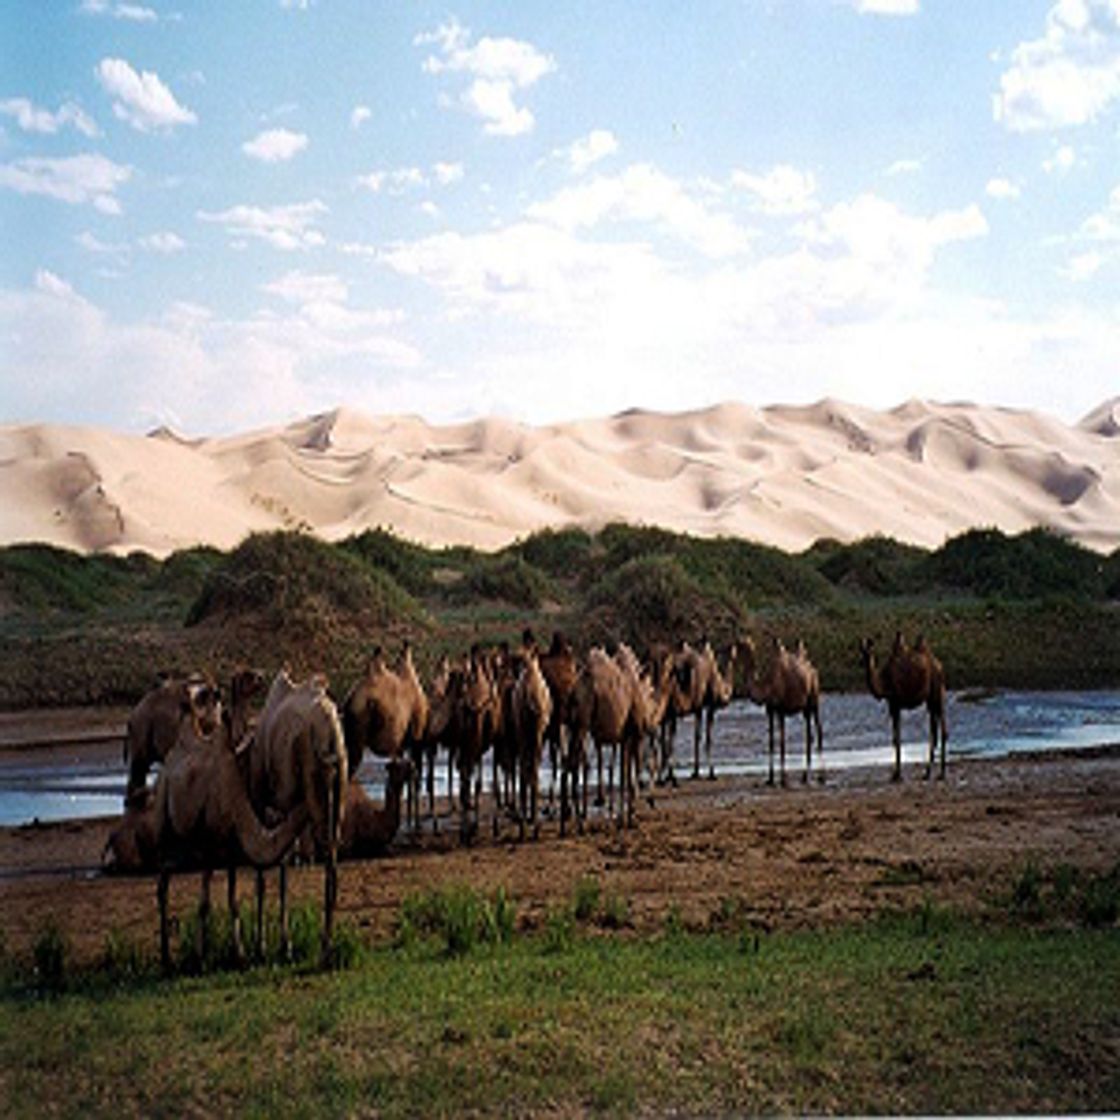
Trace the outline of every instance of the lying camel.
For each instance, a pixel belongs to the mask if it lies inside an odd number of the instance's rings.
[[[247,763],[249,795],[256,810],[263,817],[277,813],[286,815],[305,805],[315,851],[325,861],[323,959],[329,960],[337,895],[337,859],[349,772],[346,746],[337,710],[327,693],[325,679],[318,676],[296,685],[283,669],[273,681],[249,746]],[[285,952],[291,952],[287,921],[287,877],[285,864],[281,863],[279,878],[281,939]],[[264,874],[257,874],[257,952],[262,955]]]
[[[236,903],[236,865],[244,860],[259,869],[276,865],[290,849],[306,822],[306,808],[299,807],[272,830],[265,828],[254,812],[231,746],[228,728],[222,724],[216,690],[201,688],[186,694],[177,742],[168,753],[153,792],[142,808],[132,805],[109,838],[105,853],[105,869],[118,872],[159,871],[160,958],[165,971],[170,968],[167,904],[170,875],[175,870],[202,869],[198,956],[205,958],[210,908],[209,891],[213,867],[225,866],[229,869],[228,896],[234,950],[239,959],[243,956],[239,910]]]
[[[877,666],[872,639],[861,640],[860,653],[864,666],[869,690],[876,699],[887,701],[891,719],[895,761],[892,780],[901,780],[901,711],[926,705],[929,717],[929,755],[925,773],[927,779],[931,776],[938,739],[940,735],[940,777],[945,778],[947,732],[945,675],[941,664],[931,651],[924,637],[920,635],[912,648],[906,645],[900,630],[896,635],[892,650],[882,670]]]
[[[184,678],[164,677],[137,704],[128,717],[124,747],[124,762],[129,768],[125,799],[125,805],[142,806],[145,800],[147,775],[153,764],[164,761],[177,739],[184,705],[190,694],[204,688],[215,689],[215,682],[207,674],[197,673]],[[241,742],[248,728],[251,701],[263,690],[264,676],[255,669],[240,667],[232,675],[230,683],[230,707],[224,711],[234,747]]]
[[[818,753],[818,777],[823,781],[823,742],[820,719],[820,692],[819,677],[800,640],[794,653],[790,653],[778,638],[774,638],[774,656],[766,676],[760,679],[756,674],[756,653],[753,641],[748,637],[740,643],[748,698],[766,709],[768,723],[769,785],[774,785],[775,723],[778,729],[780,742],[780,782],[786,786],[786,755],[785,720],[787,716],[802,714],[805,720],[806,752],[802,781],[807,783],[811,767],[813,733],[815,728]]]
[[[398,832],[400,823],[402,794],[411,776],[411,760],[398,758],[388,761],[383,808],[376,806],[356,779],[351,779],[347,788],[339,849],[341,858],[361,858],[383,855]]]
[[[419,779],[427,737],[429,704],[413,663],[410,644],[405,642],[397,669],[386,666],[380,646],[373,652],[362,678],[353,686],[342,704],[342,719],[351,773],[356,774],[366,747],[381,758],[412,756],[414,767],[408,788],[408,819],[413,828],[419,828]],[[429,806],[434,819],[434,797]]]

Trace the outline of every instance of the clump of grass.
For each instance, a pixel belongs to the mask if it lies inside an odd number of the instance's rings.
[[[1096,928],[1114,925],[1120,917],[1120,863],[1104,873],[1084,872],[1064,862],[1049,870],[1041,868],[1034,859],[1030,859],[1014,878],[1008,897],[1009,907],[1013,916],[1035,922],[1059,920]]]
[[[572,902],[572,910],[575,920],[581,922],[587,922],[591,920],[599,908],[601,889],[598,879],[593,876],[584,875],[578,880],[574,888]]]
[[[397,921],[396,944],[407,949],[422,940],[435,940],[441,944],[447,956],[465,956],[481,944],[505,945],[511,942],[516,926],[516,904],[505,888],[499,888],[492,901],[469,886],[458,884],[406,896],[401,905]]]
[[[553,906],[546,913],[544,923],[542,946],[544,953],[553,955],[564,953],[570,949],[576,938],[576,919],[571,906]]]
[[[32,952],[35,982],[38,989],[53,992],[65,989],[67,976],[67,959],[70,953],[69,941],[53,916],[47,923],[34,942]]]
[[[101,962],[101,969],[108,982],[116,984],[130,984],[147,977],[153,973],[153,961],[136,940],[130,937],[115,926],[106,935]]]
[[[624,928],[630,924],[630,904],[628,899],[615,892],[609,892],[605,898],[599,920],[601,926],[608,929],[617,930]]]

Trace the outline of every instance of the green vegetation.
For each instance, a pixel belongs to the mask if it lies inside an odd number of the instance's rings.
[[[160,561],[147,556],[86,556],[35,544],[0,549],[0,636],[9,655],[0,689],[1,707],[133,701],[149,686],[155,669],[184,670],[203,665],[222,676],[239,660],[271,669],[286,660],[295,671],[323,670],[344,689],[372,646],[412,638],[422,668],[473,643],[515,638],[527,624],[544,636],[560,627],[579,644],[625,640],[641,649],[655,641],[706,637],[721,646],[742,632],[805,639],[828,690],[862,687],[856,644],[866,634],[888,644],[896,629],[928,635],[948,671],[950,687],[1116,687],[1120,679],[1120,550],[1105,558],[1042,529],[1011,536],[992,530],[969,531],[931,552],[878,537],[846,545],[825,540],[796,555],[737,539],[700,539],[654,528],[614,524],[594,534],[577,529],[544,530],[493,554],[466,548],[426,549],[378,528],[330,545],[298,531],[255,534],[227,555],[205,548],[185,550]],[[1054,641],[1062,633],[1077,635],[1077,641]]]
[[[747,927],[743,906],[730,899],[706,933],[688,929],[671,914],[661,935],[642,939],[610,931],[610,914],[627,904],[602,900],[593,879],[579,885],[571,903],[513,934],[513,903],[503,891],[489,899],[465,886],[414,896],[401,905],[395,944],[355,947],[346,972],[268,966],[164,980],[118,936],[106,950],[115,967],[66,978],[62,959],[54,981],[8,979],[0,991],[0,1076],[9,1112],[72,1115],[197,1112],[277,1115],[611,1113],[985,1113],[1110,1111],[1120,1096],[1114,1041],[1120,1028],[1120,939],[1074,903],[1118,876],[1027,867],[989,921],[966,920],[930,906],[838,929],[762,934]],[[1040,894],[1044,914],[1024,914],[1019,901]],[[1085,920],[1064,921],[1067,903]]]

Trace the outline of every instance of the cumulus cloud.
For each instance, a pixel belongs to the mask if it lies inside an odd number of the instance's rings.
[[[117,58],[103,58],[95,69],[95,75],[106,93],[113,98],[113,110],[115,115],[139,131],[168,130],[180,125],[197,123],[197,117],[190,109],[181,105],[170,90],[153,71],[135,71],[127,61]]]
[[[918,14],[920,7],[920,0],[850,0],[854,8],[861,14],[887,15],[893,16]]]
[[[431,32],[416,36],[413,44],[434,46],[437,50],[425,59],[422,70],[432,75],[463,74],[469,78],[468,86],[459,93],[458,104],[484,121],[484,131],[489,135],[514,136],[530,132],[536,123],[530,109],[515,103],[515,94],[534,85],[543,77],[557,68],[554,60],[530,43],[516,39],[484,37],[473,43],[469,30],[453,19]]]
[[[158,22],[159,14],[152,8],[132,3],[122,3],[111,4],[106,0],[83,0],[80,10],[84,14],[108,16],[120,20],[142,23],[149,23]]]
[[[348,297],[348,286],[339,276],[331,274],[308,274],[296,269],[263,286],[264,291],[292,304],[305,304],[315,302],[344,302]]]
[[[63,158],[28,157],[0,166],[0,185],[21,194],[42,195],[73,205],[91,204],[102,213],[117,215],[122,209],[116,192],[132,175],[132,167],[118,164],[99,154],[87,153]]]
[[[617,139],[610,130],[594,129],[586,136],[574,141],[570,146],[555,153],[566,160],[573,174],[582,175],[594,164],[616,152],[619,146]]]
[[[1083,223],[1082,234],[1094,240],[1110,242],[1120,241],[1120,185],[1112,190],[1107,205],[1099,212],[1091,216]]]
[[[995,177],[988,181],[985,188],[985,193],[992,198],[1002,200],[1018,199],[1022,193],[1020,187],[1005,177]]]
[[[1113,0],[1058,0],[1048,12],[1043,37],[1020,43],[1012,53],[1010,66],[1001,74],[999,91],[993,98],[994,119],[1016,132],[1080,126],[1094,120],[1120,97],[1120,5]]]
[[[463,179],[465,172],[463,164],[459,162],[436,162],[432,169],[435,180],[441,185],[450,185]]]
[[[251,158],[266,163],[286,162],[308,147],[308,138],[306,134],[282,128],[264,130],[253,139],[242,144],[242,151]]]
[[[173,232],[167,231],[160,231],[141,238],[139,243],[141,247],[147,251],[163,255],[171,255],[183,251],[186,247],[186,242],[179,236]]]
[[[1073,168],[1077,160],[1075,148],[1068,145],[1061,145],[1055,149],[1052,155],[1046,158],[1042,164],[1043,170],[1050,174],[1064,174]]]
[[[55,134],[65,127],[73,127],[86,136],[92,138],[101,135],[98,126],[78,105],[72,102],[65,103],[55,112],[35,106],[29,99],[20,97],[0,101],[0,115],[12,117],[23,131],[44,134]]]
[[[197,218],[204,222],[223,225],[231,235],[260,239],[278,249],[288,251],[313,248],[325,244],[325,238],[316,225],[318,218],[329,210],[319,199],[308,202],[270,207],[238,205],[219,212],[198,211]]]
[[[435,162],[428,173],[416,166],[404,167],[389,170],[376,170],[356,178],[357,184],[375,193],[379,193],[383,190],[390,194],[397,195],[431,186],[433,181],[440,186],[448,186],[461,181],[465,173],[463,165],[457,162]]]
[[[615,176],[599,176],[588,182],[561,191],[552,198],[530,206],[529,217],[569,230],[593,227],[605,221],[649,224],[662,233],[684,242],[708,257],[722,257],[742,252],[749,246],[749,235],[730,217],[713,209],[679,182],[648,164],[634,164]]]
[[[356,105],[352,110],[350,116],[350,128],[357,129],[372,118],[372,111],[368,105]]]
[[[733,171],[731,178],[732,186],[752,195],[755,208],[765,213],[773,215],[802,214],[817,208],[818,204],[816,199],[817,183],[811,172],[804,172],[788,165],[777,165],[764,175],[759,175],[740,170]]]

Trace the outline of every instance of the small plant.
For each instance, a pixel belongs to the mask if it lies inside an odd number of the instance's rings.
[[[138,943],[115,926],[106,936],[102,959],[102,969],[109,980],[115,983],[134,982],[151,972],[152,963]]]
[[[666,937],[671,939],[680,938],[686,932],[682,915],[679,904],[673,902],[664,920],[664,930]]]
[[[469,886],[458,885],[407,896],[402,902],[397,923],[396,944],[402,948],[409,948],[422,938],[434,937],[443,942],[446,953],[451,956],[459,956],[471,952],[479,943],[507,944],[512,940],[516,925],[516,906],[504,888],[499,888],[491,902]]]
[[[1042,918],[1043,910],[1042,891],[1043,877],[1039,868],[1034,861],[1030,859],[1012,886],[1011,904],[1014,911],[1030,919]]]
[[[1091,877],[1085,885],[1081,896],[1080,917],[1084,924],[1093,927],[1105,927],[1115,925],[1120,914],[1120,865],[1116,865],[1107,875]]]
[[[334,930],[331,949],[331,964],[334,969],[344,970],[356,967],[365,959],[367,947],[356,924],[348,919],[337,923]]]
[[[576,883],[573,894],[572,909],[575,920],[581,922],[588,922],[593,918],[599,907],[601,892],[599,881],[593,876],[583,876]]]
[[[516,927],[517,916],[516,909],[516,904],[504,887],[499,887],[496,892],[489,908],[489,914],[491,931],[489,939],[498,944],[508,945],[512,942]]]
[[[543,951],[548,954],[557,954],[567,951],[574,944],[576,933],[576,921],[572,908],[565,906],[550,908],[545,915],[544,928]]]
[[[608,894],[604,902],[600,922],[603,927],[616,930],[623,928],[630,923],[630,905],[628,900],[622,896],[613,892]]]
[[[66,976],[66,960],[69,953],[69,945],[66,937],[55,920],[51,918],[33,945],[33,957],[35,978],[38,987],[45,990],[58,991],[65,987]]]

